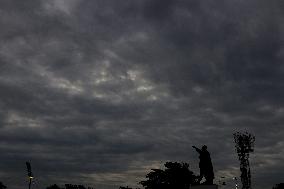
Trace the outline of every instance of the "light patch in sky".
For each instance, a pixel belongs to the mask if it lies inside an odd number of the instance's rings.
[[[143,32],[139,32],[141,31],[137,32],[136,32],[126,37],[126,36],[121,37],[117,42],[116,45],[120,46],[123,45],[127,45],[127,44],[132,42],[136,43],[143,42],[141,43],[146,42],[149,40],[149,35],[147,33]]]
[[[201,94],[205,91],[202,87],[198,86],[195,86],[195,88],[194,86],[192,90],[196,93],[199,94]]]
[[[39,75],[49,81],[49,85],[54,88],[56,88],[65,91],[70,94],[72,95],[81,94],[84,92],[84,87],[83,89],[81,81],[72,82],[65,78],[56,76],[53,72],[47,70],[47,68],[41,65],[35,65],[34,67],[34,71],[37,73],[39,73]]]
[[[84,92],[84,89],[80,86],[80,82],[74,83],[73,83],[66,79],[62,78],[53,78],[52,81],[51,85],[55,87],[56,88],[57,88],[68,91],[71,94],[80,94]]]
[[[7,127],[27,127],[36,128],[44,126],[43,125],[40,121],[36,119],[30,118],[24,115],[20,115],[19,113],[15,112],[10,112],[7,117]]]
[[[61,12],[65,13],[67,15],[71,15],[73,10],[74,10],[76,6],[81,0],[49,0],[47,1],[42,1],[44,9],[49,13],[54,14],[58,12],[58,11]]]

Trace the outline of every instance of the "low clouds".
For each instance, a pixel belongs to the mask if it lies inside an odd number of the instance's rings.
[[[217,176],[238,176],[238,163],[234,148],[232,132],[243,130],[248,130],[256,135],[255,153],[252,157],[253,185],[257,188],[264,186],[269,187],[282,181],[283,141],[283,67],[283,17],[281,1],[218,1],[150,1],[90,1],[76,0],[30,1],[20,2],[12,0],[1,2],[0,63],[0,124],[1,177],[3,182],[11,188],[16,188],[25,183],[25,161],[31,160],[39,187],[54,183],[64,183],[72,180],[107,188],[116,188],[127,183],[135,186],[151,168],[160,167],[166,160],[179,161],[188,161],[194,171],[198,171],[196,153],[191,149],[191,145],[208,144]]]

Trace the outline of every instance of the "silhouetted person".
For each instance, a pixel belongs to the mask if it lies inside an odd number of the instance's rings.
[[[205,145],[203,145],[201,150],[198,148],[194,146],[192,146],[199,154],[200,163],[199,161],[200,174],[199,182],[201,181],[204,176],[206,180],[204,183],[205,184],[213,184],[214,175],[213,168],[211,160],[210,154],[207,150],[207,146]]]

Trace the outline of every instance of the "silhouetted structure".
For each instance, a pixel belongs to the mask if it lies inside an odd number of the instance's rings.
[[[27,169],[29,180],[29,189],[31,188],[32,178],[33,180],[33,175],[31,170],[31,166],[30,162],[26,162]]]
[[[189,164],[186,163],[168,162],[164,164],[166,168],[165,170],[157,169],[152,169],[152,171],[146,175],[147,180],[145,181],[141,181],[140,184],[146,189],[188,189],[191,185],[198,184],[197,181],[197,176],[194,175],[193,172],[189,170]]]
[[[234,133],[234,137],[236,150],[237,151],[240,162],[241,180],[243,189],[251,189],[251,175],[249,161],[249,153],[252,152],[253,152],[253,146],[255,139],[255,137],[251,134],[247,132],[243,133],[237,132],[238,133]]]
[[[210,154],[207,150],[207,146],[203,144],[202,149],[200,149],[194,146],[192,146],[199,154],[199,158],[200,160],[199,165],[200,171],[199,184],[203,177],[207,180],[202,184],[206,184],[211,185],[213,184],[214,175],[213,166],[211,160]]]
[[[275,189],[284,189],[284,183],[281,183],[276,185],[272,188]]]
[[[0,189],[6,189],[7,188],[1,181],[0,184]]]

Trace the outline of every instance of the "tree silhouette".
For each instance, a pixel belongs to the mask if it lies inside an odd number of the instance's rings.
[[[54,184],[50,186],[45,189],[61,189],[58,185]]]
[[[281,183],[276,185],[272,188],[275,189],[283,189],[284,187],[284,183]]]
[[[50,186],[45,189],[95,189],[91,187],[86,187],[83,185],[77,185],[69,184],[65,184],[65,187],[61,188],[57,185],[55,184],[54,184]]]
[[[234,133],[234,137],[236,150],[237,151],[240,162],[241,179],[242,183],[242,188],[245,189],[251,189],[251,175],[249,161],[249,153],[252,152],[253,152],[253,146],[255,139],[255,137],[251,134],[246,132],[244,133],[236,132],[238,133]]]
[[[68,189],[92,189],[94,188],[89,187],[88,188],[83,185],[77,185],[69,184],[65,184],[65,188]]]
[[[0,189],[6,189],[7,188],[1,181],[0,184]]]
[[[189,170],[189,164],[185,163],[172,162],[169,162],[165,163],[166,170],[156,169],[152,169],[152,171],[146,175],[147,180],[145,181],[141,181],[140,184],[146,189],[173,189],[171,188],[185,189],[189,188],[191,184],[192,185],[197,184],[198,177],[193,174],[193,172]]]

